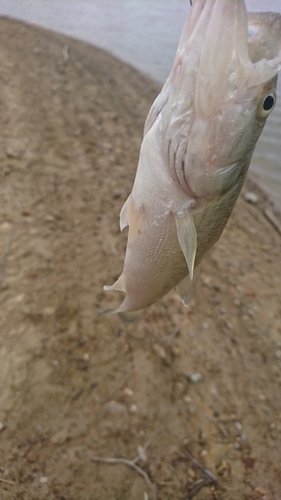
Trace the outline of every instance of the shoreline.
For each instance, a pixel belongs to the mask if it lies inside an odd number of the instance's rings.
[[[134,71],[138,72],[149,81],[158,87],[160,92],[163,85],[163,82],[151,76],[147,73],[138,69],[137,67],[117,56],[106,49],[97,46],[91,43],[78,38],[69,36],[53,30],[39,26],[39,25],[15,19],[10,16],[1,15],[0,19],[21,23],[33,27],[37,29],[56,34],[70,40],[75,40],[81,43],[105,52],[107,54],[116,60],[132,69]],[[247,175],[247,179],[249,179],[251,183],[255,184],[259,190],[263,191],[268,201],[272,206],[272,208],[276,216],[281,217],[281,197],[279,200],[276,194],[272,193],[270,187],[267,188],[259,178],[255,177],[255,173],[250,171]],[[251,165],[254,161],[252,159]]]

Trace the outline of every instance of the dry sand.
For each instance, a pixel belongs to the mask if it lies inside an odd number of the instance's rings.
[[[97,311],[117,304],[119,296],[103,293],[102,285],[113,283],[121,271],[126,239],[119,231],[117,215],[132,187],[145,117],[158,89],[156,84],[103,51],[54,33],[6,19],[1,19],[0,104],[1,142],[0,273],[0,500],[143,500],[152,498],[151,484],[156,487],[158,500],[176,500],[192,498],[199,500],[281,500],[281,236],[263,214],[271,205],[254,186],[245,186],[258,194],[257,204],[246,203],[242,194],[221,239],[205,260],[196,296],[189,308],[185,309],[174,290],[145,311],[136,323],[125,325],[116,317],[99,317]],[[133,458],[139,453],[138,466],[147,476],[127,465],[112,465],[93,462],[92,456]],[[218,483],[200,488],[205,472],[185,457],[184,448],[217,478]],[[151,435],[153,439],[146,451],[142,448]]]

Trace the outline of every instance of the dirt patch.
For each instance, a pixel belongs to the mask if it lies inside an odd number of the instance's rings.
[[[281,276],[281,237],[263,213],[270,206],[261,193],[248,184],[245,189],[257,192],[258,203],[248,203],[241,196],[223,236],[203,264],[202,274],[195,298],[187,310],[174,291],[145,311],[136,323],[125,325],[116,317],[100,317],[98,311],[118,304],[116,295],[103,293],[102,286],[114,282],[122,268],[127,234],[119,233],[118,214],[132,187],[145,117],[159,87],[136,71],[100,50],[57,34],[2,18],[0,34],[1,43],[0,104],[1,141],[0,274],[0,498],[23,500],[144,500],[152,497],[151,485],[156,486],[158,500],[187,499],[200,479],[209,477],[184,455],[184,448],[218,479],[218,484],[207,486],[196,494],[196,499],[251,500],[281,498]],[[112,465],[93,462],[92,456],[133,458],[139,453],[138,465],[147,475],[148,480],[127,464]]]

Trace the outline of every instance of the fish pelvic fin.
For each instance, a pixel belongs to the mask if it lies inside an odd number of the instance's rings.
[[[104,291],[120,291],[126,293],[125,288],[124,279],[122,274],[121,274],[117,281],[112,285],[111,286],[105,285],[103,288]]]
[[[197,234],[193,218],[193,217],[189,208],[188,210],[181,212],[175,214],[175,217],[177,229],[177,234],[180,246],[185,258],[187,265],[189,273],[189,277],[192,282],[194,274],[194,266],[197,248]]]
[[[184,306],[188,306],[192,299],[194,295],[200,272],[200,266],[198,266],[194,269],[194,273],[192,281],[191,280],[189,276],[187,276],[176,286],[176,290],[180,296],[182,300],[182,302]]]
[[[137,208],[131,194],[126,201],[120,213],[120,227],[121,231],[127,226],[129,226],[128,244],[132,244],[141,233],[142,231],[145,218],[145,207]]]

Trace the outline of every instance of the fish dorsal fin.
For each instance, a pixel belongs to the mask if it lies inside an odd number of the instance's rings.
[[[194,266],[197,248],[197,234],[193,218],[193,217],[189,208],[188,210],[175,214],[175,217],[177,229],[178,240],[186,261],[189,273],[190,280],[193,280]]]
[[[186,276],[176,287],[176,289],[180,296],[185,307],[186,305],[187,307],[194,295],[199,276],[200,272],[200,267],[198,266],[194,269],[194,273],[193,280],[191,281],[189,276]]]

